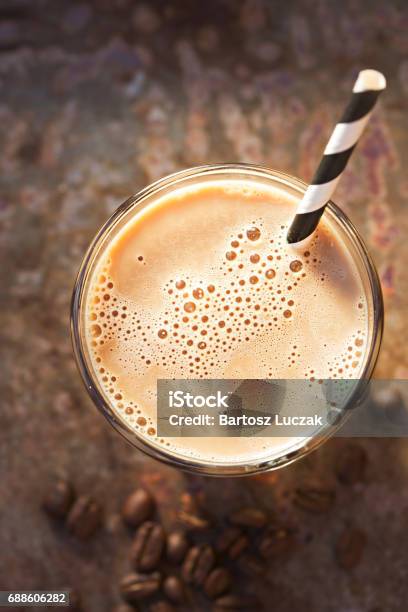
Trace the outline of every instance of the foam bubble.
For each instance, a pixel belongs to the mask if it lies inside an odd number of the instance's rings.
[[[298,272],[302,270],[303,266],[302,262],[299,260],[294,260],[290,262],[290,269],[294,272]]]
[[[204,294],[204,292],[201,288],[197,288],[193,290],[193,295],[195,299],[199,299],[203,298]]]
[[[250,227],[246,232],[247,238],[251,241],[257,241],[261,237],[261,233],[260,229],[254,226],[252,227]]]
[[[193,313],[196,309],[196,306],[194,302],[188,302],[184,304],[184,310],[189,313]]]

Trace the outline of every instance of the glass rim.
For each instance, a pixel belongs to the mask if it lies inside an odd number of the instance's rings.
[[[213,476],[244,476],[263,472],[287,465],[311,452],[333,435],[337,429],[343,425],[344,419],[335,427],[312,437],[306,441],[303,439],[286,453],[274,458],[227,464],[205,462],[186,456],[175,455],[165,449],[160,448],[139,435],[117,416],[99,389],[87,358],[83,340],[81,334],[84,293],[90,269],[106,237],[116,224],[132,209],[142,204],[145,199],[168,187],[174,187],[188,179],[227,173],[234,174],[244,173],[254,176],[259,175],[292,188],[301,193],[306,190],[307,184],[300,179],[286,173],[258,165],[241,163],[228,163],[197,166],[170,174],[150,184],[129,198],[119,206],[97,232],[82,260],[76,279],[72,296],[70,325],[73,350],[77,366],[88,393],[96,407],[104,416],[115,430],[119,433],[132,445],[151,457],[164,463],[190,472]],[[376,268],[361,236],[349,218],[331,199],[327,206],[329,212],[341,226],[356,250],[366,272],[371,292],[373,311],[372,334],[365,365],[352,397],[362,397],[373,372],[378,356],[383,332],[384,310],[381,287]]]

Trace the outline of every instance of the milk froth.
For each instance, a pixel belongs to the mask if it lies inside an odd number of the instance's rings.
[[[88,286],[85,305],[86,319],[85,340],[98,384],[118,418],[151,444],[174,455],[205,462],[225,464],[259,461],[288,450],[296,440],[273,438],[158,438],[156,432],[156,382],[158,378],[286,378],[295,379],[358,378],[365,364],[369,311],[362,280],[345,242],[328,220],[323,218],[311,241],[302,249],[286,244],[286,234],[299,198],[282,188],[259,181],[233,178],[198,182],[176,188],[140,209],[136,208],[124,226],[103,248]]]

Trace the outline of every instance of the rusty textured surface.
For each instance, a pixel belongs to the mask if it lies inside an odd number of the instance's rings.
[[[0,249],[1,256],[0,369],[1,424],[0,435],[0,588],[78,588],[88,612],[110,611],[118,600],[117,579],[125,570],[129,538],[118,517],[119,502],[136,483],[143,483],[155,493],[166,525],[173,524],[183,491],[198,494],[220,521],[228,510],[252,501],[292,519],[299,525],[299,547],[289,560],[269,565],[267,580],[248,582],[248,589],[258,591],[266,608],[284,612],[308,608],[315,611],[400,612],[408,599],[406,524],[408,509],[408,443],[403,440],[364,440],[370,463],[366,484],[337,488],[336,508],[322,519],[295,511],[289,497],[294,483],[310,473],[320,473],[332,481],[336,450],[343,443],[336,439],[299,464],[265,476],[238,481],[191,478],[159,465],[129,448],[94,411],[82,387],[73,362],[68,330],[70,293],[83,251],[98,227],[121,201],[154,179],[187,166],[209,162],[234,161],[258,162],[309,179],[358,69],[369,66],[383,69],[390,83],[370,127],[345,174],[336,198],[363,233],[378,267],[386,301],[386,330],[377,376],[408,379],[407,272],[407,148],[406,115],[408,91],[408,11],[404,2],[282,2],[275,1],[139,2],[128,0],[61,1],[1,0],[0,7]],[[70,476],[80,491],[91,491],[105,506],[104,531],[88,544],[78,544],[45,518],[39,507],[48,478],[54,473]],[[368,541],[362,562],[352,573],[339,569],[333,559],[334,540],[349,522],[366,530]]]

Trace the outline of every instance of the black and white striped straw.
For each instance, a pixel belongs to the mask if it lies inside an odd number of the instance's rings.
[[[351,155],[369,119],[378,97],[381,92],[386,86],[386,79],[380,72],[369,69],[360,72],[354,86],[351,99],[340,121],[336,126],[324,151],[323,157],[317,170],[299,205],[294,219],[287,234],[287,242],[296,244],[311,235],[316,228],[325,208],[333,193]]]

